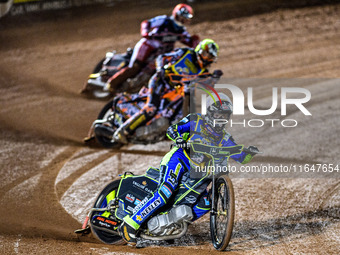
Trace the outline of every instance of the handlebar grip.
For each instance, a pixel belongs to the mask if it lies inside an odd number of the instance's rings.
[[[258,154],[262,154],[264,153],[257,150],[254,150],[246,148],[242,148],[244,149],[242,151],[247,153]]]
[[[182,147],[178,147],[176,143],[174,142],[173,142],[170,147],[171,148],[176,147],[180,148]],[[190,142],[186,142],[187,146],[185,147],[188,148],[192,145],[191,144]]]

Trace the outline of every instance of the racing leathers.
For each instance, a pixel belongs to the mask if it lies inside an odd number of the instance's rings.
[[[149,57],[153,55],[156,56],[173,50],[176,42],[178,41],[190,47],[195,47],[199,42],[199,37],[195,35],[191,36],[187,31],[185,27],[177,24],[172,16],[161,15],[148,20],[143,21],[141,24],[141,35],[142,37],[135,46],[128,66],[122,69],[109,79],[107,85],[112,91],[120,84],[129,78],[134,77],[143,67],[147,65]],[[146,72],[151,72],[151,70],[147,70]]]
[[[184,96],[190,92],[189,84],[190,80],[197,78],[198,76],[203,78],[212,76],[206,68],[201,68],[197,61],[197,55],[193,48],[180,48],[170,52],[159,56],[156,60],[157,71],[150,80],[148,88],[149,88],[148,97],[146,104],[141,110],[126,121],[116,130],[113,139],[118,142],[127,143],[126,136],[133,133],[139,126],[143,125],[153,118],[160,106],[162,96],[173,91],[175,95],[179,92]],[[184,88],[184,94],[179,90]]]
[[[190,149],[184,148],[173,147],[165,156],[162,160],[160,166],[160,177],[158,186],[155,192],[151,194],[148,200],[141,203],[133,210],[133,215],[124,217],[124,224],[128,224],[132,228],[136,230],[152,215],[163,206],[167,204],[170,199],[174,199],[174,206],[184,204],[190,206],[193,210],[194,220],[198,219],[210,210],[210,201],[207,191],[207,187],[211,181],[208,175],[205,175],[200,178],[192,178],[189,170],[194,166],[193,157],[199,158],[204,155],[196,155],[190,152]],[[167,135],[171,140],[175,141],[181,138],[187,142],[202,143],[206,145],[222,147],[234,147],[236,144],[231,135],[223,130],[221,133],[216,133],[205,122],[200,114],[190,114],[179,122],[169,127],[167,131]],[[222,158],[220,162],[214,163],[227,166],[229,157],[243,164],[247,163],[252,159],[253,154],[242,152],[238,154]]]

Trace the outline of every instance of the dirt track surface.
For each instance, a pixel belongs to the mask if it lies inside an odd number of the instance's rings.
[[[97,61],[109,50],[123,51],[139,39],[138,31],[141,20],[166,12],[163,8],[144,8],[139,6],[134,9],[117,9],[95,10],[86,7],[80,11],[65,10],[49,15],[30,15],[0,20],[0,131],[1,170],[0,181],[0,254],[135,254],[191,254],[210,254],[215,252],[210,242],[207,217],[192,225],[188,234],[173,244],[161,243],[147,243],[142,250],[124,246],[106,246],[91,238],[79,238],[73,233],[81,224],[97,193],[105,183],[118,174],[128,170],[141,174],[149,166],[158,166],[163,153],[169,149],[169,143],[165,142],[147,146],[132,145],[117,151],[86,147],[81,142],[104,102],[82,98],[78,92]],[[256,145],[266,152],[257,158],[253,165],[264,163],[329,163],[338,164],[340,123],[340,44],[340,4],[296,9],[282,9],[267,13],[221,21],[209,21],[197,22],[189,27],[190,33],[213,38],[219,43],[221,50],[219,60],[214,67],[224,70],[225,78],[231,78],[243,88],[248,87],[238,78],[314,78],[301,81],[301,86],[310,89],[313,98],[307,105],[313,116],[307,120],[296,111],[289,116],[303,121],[296,129],[275,128],[260,129],[234,128],[230,131],[239,142]],[[236,195],[236,219],[233,236],[228,249],[230,254],[340,254],[340,182],[338,178],[306,178],[302,175],[298,178],[285,179],[275,178],[233,179]],[[271,83],[265,83],[258,87],[254,86],[255,104],[267,106],[270,102]]]

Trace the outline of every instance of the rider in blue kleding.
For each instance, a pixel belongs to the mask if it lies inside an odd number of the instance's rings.
[[[222,75],[220,71],[214,72],[214,74],[209,73],[207,68],[217,59],[219,47],[212,39],[204,39],[199,43],[195,49],[191,48],[180,48],[172,52],[161,55],[156,59],[156,64],[157,72],[152,77],[149,82],[149,93],[146,105],[137,113],[120,126],[113,135],[113,141],[126,144],[127,140],[126,136],[133,133],[136,128],[148,122],[156,114],[161,102],[161,96],[169,92],[181,89],[184,85],[184,93],[189,94],[190,90],[186,83],[183,82],[184,78],[187,82],[198,77],[218,76]]]
[[[192,166],[204,161],[204,156],[195,153],[190,151],[188,144],[193,143],[201,143],[212,146],[227,147],[232,147],[236,145],[234,140],[228,132],[224,131],[227,121],[215,122],[216,119],[229,120],[232,110],[232,104],[229,98],[220,92],[220,100],[217,98],[207,100],[207,111],[206,115],[196,114],[189,114],[179,122],[169,127],[167,133],[168,137],[177,145],[171,149],[162,160],[160,166],[160,176],[158,188],[149,198],[141,203],[134,210],[132,215],[124,216],[124,221],[119,230],[124,240],[130,243],[136,243],[136,233],[141,225],[160,208],[168,203],[170,199],[175,199],[174,206],[184,204],[190,206],[193,210],[194,220],[198,219],[210,210],[210,205],[207,187],[212,180],[206,176],[202,178],[192,178],[190,174]],[[238,154],[230,156],[231,158],[240,163],[247,164],[259,150],[254,146],[249,146],[247,152],[242,152]],[[220,159],[220,162],[214,162],[218,165],[227,166],[229,157]]]

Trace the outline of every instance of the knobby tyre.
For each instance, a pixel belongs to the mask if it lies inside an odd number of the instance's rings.
[[[113,109],[112,106],[113,108],[113,102],[114,100],[112,99],[107,102],[107,103],[102,109],[98,115],[97,119],[102,119],[106,118],[112,113]]]
[[[96,228],[93,225],[91,219],[99,212],[92,212],[89,218],[90,222],[91,231],[95,238],[96,238],[106,244],[115,245],[123,244],[125,243],[121,236],[111,234]],[[97,197],[93,206],[93,208],[101,208],[105,200],[107,195],[113,191],[118,191],[120,180],[115,180],[111,182],[100,192],[100,193]]]
[[[99,144],[106,148],[117,149],[121,147],[121,144],[112,142],[112,139],[103,135],[101,135],[97,132],[95,132],[95,137]],[[113,99],[112,99],[103,107],[98,116],[97,119],[106,119],[112,114],[113,110]],[[112,127],[114,130],[118,127]]]
[[[215,186],[215,198],[212,202],[216,211],[210,213],[210,226],[212,242],[215,249],[221,251],[225,250],[229,243],[232,235],[233,226],[234,222],[235,208],[234,192],[232,183],[230,179],[227,175],[223,175],[217,178]]]
[[[100,60],[95,67],[92,72],[93,73],[97,73],[101,71],[99,70],[101,70],[103,66],[103,62],[104,62],[106,58],[104,58]]]
[[[89,98],[93,98],[102,100],[106,100],[110,98],[111,97],[111,93],[107,91],[105,91],[101,89],[92,89],[88,91],[87,95]],[[98,73],[102,70],[104,61],[107,59],[105,58],[104,58],[100,60],[95,67],[92,72],[94,74]]]

